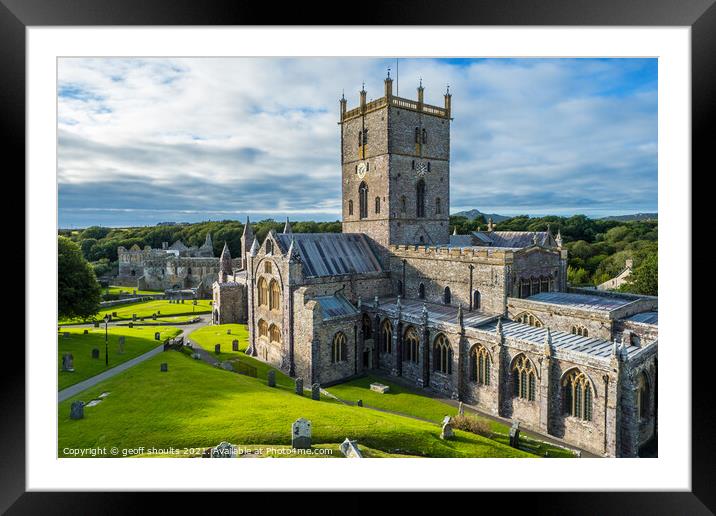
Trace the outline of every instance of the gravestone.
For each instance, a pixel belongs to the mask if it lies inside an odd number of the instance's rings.
[[[134,323],[133,322],[129,322],[128,325],[129,328],[133,328],[134,327]]]
[[[118,352],[119,354],[123,354],[125,350],[125,336],[120,336],[118,342]]]
[[[377,383],[373,383],[371,384],[370,385],[370,390],[376,392],[383,394],[387,392],[389,392],[389,386]]]
[[[100,324],[98,321],[95,321],[94,323],[94,327],[97,328],[99,328]]]
[[[237,453],[237,447],[223,440],[219,445],[211,449],[210,458],[232,458],[236,457]]]
[[[63,353],[62,364],[62,370],[68,372],[74,372],[73,363],[73,355],[70,353],[65,353],[64,355]]]
[[[520,426],[519,421],[514,421],[510,429],[509,436],[509,445],[514,448],[519,448]]]
[[[155,332],[155,335],[154,336],[155,340],[159,341],[161,339],[161,335],[160,332]]]
[[[299,418],[292,424],[292,448],[297,449],[311,449],[311,422],[303,418]]]
[[[235,351],[239,351],[239,343],[236,339],[232,341],[232,350]]]
[[[357,441],[346,438],[343,442],[339,447],[340,450],[346,458],[363,458],[362,454],[358,448]]]
[[[83,334],[87,335],[89,333],[88,329],[84,329]]]
[[[160,366],[160,372],[168,372],[168,364],[166,363],[161,363]]]
[[[363,407],[363,403],[362,399],[359,399],[356,404],[359,407]]]
[[[227,329],[227,334],[230,335],[231,333],[231,329]]]
[[[193,305],[197,305],[197,301],[195,298],[193,301]]]
[[[443,420],[442,425],[440,437],[441,439],[448,440],[453,439],[454,435],[452,424],[450,416],[446,416]]]
[[[161,315],[161,311],[159,310],[157,310],[156,314],[159,315]]]
[[[320,384],[318,383],[314,383],[312,384],[311,395],[312,399],[315,400],[319,401],[320,399]]]
[[[268,371],[267,376],[267,383],[269,387],[275,387],[276,385],[276,378],[275,369],[274,371],[273,369]]]
[[[76,401],[71,404],[70,418],[75,420],[84,418],[84,401]]]
[[[93,354],[91,355],[93,359],[99,359],[100,351],[98,348],[93,348],[91,353]]]
[[[220,353],[221,349],[221,345],[219,344],[215,344],[215,353],[218,354]]]
[[[464,405],[462,401],[460,401],[458,407],[458,415],[460,416],[464,416]]]
[[[295,391],[297,395],[303,396],[303,379],[298,377],[295,381]]]
[[[137,320],[137,316],[136,313],[134,314],[132,314],[132,321],[136,321]]]
[[[155,320],[157,319],[157,314],[155,313],[152,314],[152,319]]]

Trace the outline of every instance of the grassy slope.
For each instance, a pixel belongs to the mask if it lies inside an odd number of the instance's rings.
[[[293,421],[302,416],[312,421],[314,443],[338,444],[348,436],[367,447],[394,453],[399,449],[402,453],[438,457],[527,457],[531,455],[476,435],[458,431],[453,442],[439,439],[440,428],[436,425],[399,416],[334,403],[318,402],[283,390],[270,388],[262,381],[222,370],[192,359],[183,353],[170,351],[150,359],[60,404],[58,408],[58,454],[65,457],[64,448],[107,447],[130,448],[143,447],[207,447],[225,440],[238,445],[255,444],[290,444],[290,431]],[[70,405],[75,399],[90,400],[105,391],[110,392],[105,401],[96,406],[85,409],[85,419],[69,420]],[[168,362],[169,373],[159,373],[160,362]]]
[[[384,379],[368,376],[327,388],[328,391],[343,400],[354,402],[362,398],[365,407],[373,407],[401,413],[439,422],[447,415],[457,415],[457,408],[437,399],[427,397],[416,390],[389,382]],[[546,451],[552,457],[574,457],[569,451],[542,441],[537,441],[522,434],[521,441],[528,446],[532,446],[537,454],[544,455]],[[488,418],[481,418],[488,423],[493,433],[491,438],[503,444],[509,445],[509,426]],[[370,390],[370,384],[375,382],[390,385],[390,391],[384,395]]]
[[[121,286],[110,286],[109,289],[102,289],[102,294],[122,294],[120,293],[129,294],[134,294],[135,288],[131,287]],[[136,295],[147,295],[164,294],[164,291],[142,290],[136,290]]]
[[[89,334],[83,335],[84,328],[64,328],[58,336],[58,391],[102,372],[106,370],[105,361],[105,333],[104,328],[89,328]],[[180,330],[172,327],[152,328],[144,328],[110,327],[109,332],[109,364],[110,368],[149,351],[162,343],[154,339],[154,331],[159,331],[163,339],[178,335]],[[74,372],[62,372],[62,357],[65,352],[73,354]],[[120,336],[125,336],[125,354],[118,354],[118,341]],[[100,359],[91,359],[91,350],[96,347],[100,350]],[[66,332],[71,334],[69,339],[61,335]]]
[[[184,315],[210,313],[212,309],[210,304],[210,300],[198,300],[196,306],[193,306],[192,301],[187,301],[183,304],[170,304],[168,300],[154,300],[135,303],[129,303],[102,309],[90,320],[100,320],[107,314],[117,313],[117,316],[113,316],[113,321],[122,320],[131,320],[132,314],[136,314],[138,318],[144,317],[151,319],[152,313],[161,312],[159,316]],[[80,320],[60,320],[58,324],[74,324],[84,322]]]

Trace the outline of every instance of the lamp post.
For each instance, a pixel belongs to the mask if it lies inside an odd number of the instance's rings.
[[[105,326],[105,361],[107,367],[108,365],[108,323],[110,319],[110,315],[106,314],[104,318]]]

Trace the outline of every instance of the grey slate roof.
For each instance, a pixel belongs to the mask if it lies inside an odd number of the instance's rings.
[[[435,303],[426,302],[425,305],[428,311],[428,319],[430,323],[441,323],[458,324],[457,316],[458,307],[453,305],[446,305]],[[470,311],[465,307],[463,307],[463,319],[465,327],[477,327],[496,316],[479,311]],[[401,299],[401,306],[402,314],[409,317],[421,317],[423,308],[423,300],[415,299]],[[392,314],[397,313],[397,308],[396,303],[397,297],[389,297],[379,299],[379,310]],[[366,304],[373,307],[373,300],[367,300]]]
[[[292,239],[294,240],[294,249],[298,252],[305,276],[314,277],[359,273],[361,274],[382,272],[382,269],[364,234],[340,233],[323,233],[319,234],[307,233],[276,234],[275,236],[284,253],[288,250]]]
[[[618,297],[603,296],[584,294],[561,292],[544,292],[525,298],[529,301],[534,301],[573,307],[586,310],[607,311],[615,310],[634,302],[634,299],[626,299]]]
[[[182,251],[190,249],[180,240],[178,240],[172,244],[168,249],[173,250],[177,250]]]
[[[639,323],[655,325],[658,325],[658,312],[654,311],[650,311],[633,315],[627,318],[626,320]]]
[[[561,331],[551,330],[552,347],[557,350],[569,351],[587,354],[599,358],[610,358],[612,351],[613,343],[606,340],[580,336]],[[538,328],[525,324],[508,320],[503,320],[503,333],[506,338],[516,339],[543,346],[547,328]],[[479,329],[496,333],[496,321],[485,324]],[[642,349],[637,346],[629,345],[627,349],[628,356],[631,357]]]
[[[340,317],[358,314],[357,308],[352,305],[349,301],[342,296],[338,295],[334,295],[330,296],[320,296],[315,298],[321,307],[323,316],[323,320]]]
[[[537,244],[546,247],[553,247],[557,245],[554,239],[548,232],[510,231],[494,231],[490,232],[478,231],[471,234],[484,245],[488,245],[492,247],[521,248],[531,247],[534,243],[534,236],[537,236]]]

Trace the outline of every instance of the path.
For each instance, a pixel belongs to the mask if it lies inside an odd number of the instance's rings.
[[[122,363],[103,372],[64,389],[58,393],[58,402],[61,402],[72,397],[104,380],[108,379],[118,374],[163,352],[163,343],[146,353]],[[188,335],[195,330],[207,324],[207,321],[203,317],[200,322],[177,327],[183,331],[180,335],[184,336],[188,343]],[[109,326],[113,326],[110,322]]]

